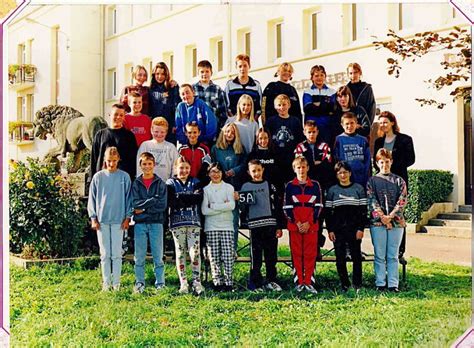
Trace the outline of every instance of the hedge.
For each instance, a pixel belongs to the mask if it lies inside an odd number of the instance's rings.
[[[447,201],[449,195],[453,189],[453,174],[448,171],[438,170],[408,170],[409,182],[409,190],[408,203],[405,208],[404,215],[408,223],[416,223],[420,220],[422,212],[427,211],[433,203]]]

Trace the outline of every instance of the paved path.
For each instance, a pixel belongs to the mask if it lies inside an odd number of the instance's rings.
[[[426,261],[433,261],[447,263],[451,263],[466,266],[471,266],[471,239],[444,237],[431,236],[423,234],[407,234],[407,250],[405,256],[410,257],[416,257]],[[370,237],[370,233],[366,228],[362,246],[362,251],[369,253],[373,253],[373,248]],[[279,243],[282,244],[288,244],[288,233],[285,231],[283,236]],[[327,249],[332,248],[332,244],[327,237],[325,247]]]

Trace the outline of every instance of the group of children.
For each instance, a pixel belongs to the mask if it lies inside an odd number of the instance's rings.
[[[123,235],[132,219],[135,228],[135,292],[140,293],[145,289],[144,265],[148,241],[153,257],[156,289],[162,289],[165,285],[163,262],[163,232],[169,228],[175,243],[177,270],[180,282],[179,292],[200,294],[205,290],[200,282],[201,258],[200,254],[201,230],[205,233],[214,291],[233,291],[232,275],[236,252],[239,224],[245,222],[250,231],[251,249],[251,268],[247,288],[258,291],[262,289],[281,291],[276,270],[278,240],[284,228],[288,228],[297,291],[316,293],[313,275],[322,237],[322,226],[325,219],[330,238],[335,244],[337,267],[343,290],[350,286],[345,261],[346,244],[350,248],[354,263],[353,286],[358,289],[362,284],[360,244],[367,219],[367,203],[365,189],[372,165],[368,139],[359,133],[361,128],[357,115],[349,111],[343,112],[339,122],[343,132],[333,138],[335,126],[330,105],[335,96],[326,91],[324,67],[314,66],[311,73],[316,92],[304,97],[304,109],[307,116],[303,126],[302,115],[291,115],[290,110],[301,110],[297,95],[289,84],[292,72],[292,66],[285,62],[279,68],[280,81],[265,90],[261,106],[262,93],[259,83],[247,75],[250,64],[249,56],[239,55],[236,60],[239,75],[228,83],[224,91],[211,82],[212,66],[206,60],[198,64],[200,79],[194,86],[184,84],[178,89],[182,102],[176,105],[175,117],[171,127],[167,116],[142,114],[144,94],[132,90],[123,97],[131,111],[125,116],[125,106],[115,103],[111,110],[111,127],[100,131],[94,138],[91,168],[91,181],[88,207],[93,229],[97,230],[100,249],[104,290],[119,289]],[[192,275],[191,290],[186,275],[186,251],[191,261]],[[164,67],[157,65],[154,78],[159,82]],[[175,134],[178,147],[166,140],[169,134]],[[264,281],[261,271],[263,254],[265,259],[266,277]],[[177,87],[167,72],[166,78],[170,86]],[[239,193],[252,198],[241,200]],[[280,89],[288,92],[276,94]]]

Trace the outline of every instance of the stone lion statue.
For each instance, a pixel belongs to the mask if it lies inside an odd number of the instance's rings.
[[[104,118],[100,116],[86,117],[83,114],[71,107],[58,105],[51,105],[42,108],[35,113],[35,136],[41,139],[46,139],[47,134],[51,134],[54,139],[58,142],[58,146],[49,150],[44,159],[50,162],[56,162],[58,156],[66,157],[69,152],[73,153],[75,157],[79,156],[82,151],[86,149],[91,151],[94,137],[97,132],[101,129],[107,127],[107,123]],[[78,158],[75,158],[75,162],[77,162]],[[81,168],[83,171],[87,168]]]

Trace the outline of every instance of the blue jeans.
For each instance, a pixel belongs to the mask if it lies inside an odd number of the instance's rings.
[[[401,227],[393,228],[389,230],[384,226],[371,226],[370,228],[372,243],[374,247],[375,256],[374,261],[374,265],[376,282],[376,286],[386,286],[386,278],[388,281],[388,287],[398,287],[399,283],[398,260],[398,254],[399,248],[403,234],[403,228]]]
[[[123,231],[120,224],[100,224],[100,228],[97,232],[98,244],[99,244],[102,275],[103,281],[103,285],[108,286],[116,286],[120,284],[120,280],[122,264],[122,249]]]
[[[155,285],[165,285],[163,254],[163,225],[156,223],[149,224],[145,223],[136,223],[134,230],[134,247],[135,249],[134,254],[136,283],[140,282],[145,284],[145,261],[147,250],[147,239],[150,243],[150,247],[153,259],[155,278]]]

